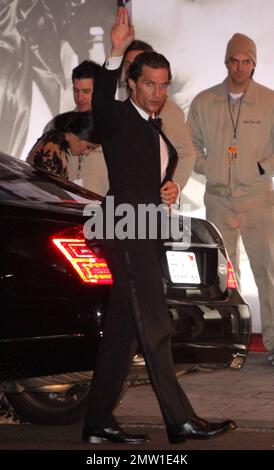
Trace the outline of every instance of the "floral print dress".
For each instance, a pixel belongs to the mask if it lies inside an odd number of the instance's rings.
[[[38,167],[46,171],[62,177],[68,180],[68,169],[67,171],[69,149],[69,145],[64,135],[54,130],[51,130],[40,137],[27,156],[27,162],[36,167]]]

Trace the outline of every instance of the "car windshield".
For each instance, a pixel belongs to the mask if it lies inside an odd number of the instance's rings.
[[[52,175],[42,170],[32,167],[27,163],[19,159],[2,154],[0,154],[0,201],[41,201],[54,204],[65,203],[71,204],[82,203],[96,202],[100,203],[102,199],[101,196],[84,189],[57,176]]]

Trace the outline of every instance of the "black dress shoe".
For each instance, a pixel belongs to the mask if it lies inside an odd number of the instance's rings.
[[[134,444],[140,444],[145,442],[149,442],[150,440],[149,436],[145,435],[135,435],[124,432],[121,428],[117,427],[111,428],[112,427],[100,428],[90,428],[86,427],[83,431],[82,437],[83,441],[93,444],[97,444],[101,443],[105,440],[117,443]]]
[[[231,430],[236,429],[236,425],[234,421],[230,420],[219,422],[210,422],[204,419],[196,416],[190,418],[185,422],[176,430],[172,431],[168,431],[168,437],[170,443],[176,443],[183,442],[187,439],[207,439],[215,436],[227,431]]]

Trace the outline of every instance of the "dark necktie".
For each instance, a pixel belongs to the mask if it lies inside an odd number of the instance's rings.
[[[162,119],[160,118],[155,118],[149,117],[149,122],[153,124],[153,126],[159,130],[161,130],[162,124]]]

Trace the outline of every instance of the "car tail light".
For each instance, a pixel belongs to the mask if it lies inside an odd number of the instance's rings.
[[[65,230],[63,233],[53,237],[52,241],[58,249],[66,258],[85,284],[101,285],[112,284],[112,276],[105,259],[98,256],[86,243],[81,229],[76,230],[73,227],[72,230]]]
[[[227,288],[233,289],[237,289],[238,287],[237,283],[233,266],[229,258],[227,261]]]

